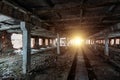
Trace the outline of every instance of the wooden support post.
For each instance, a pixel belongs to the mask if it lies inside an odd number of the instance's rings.
[[[58,33],[57,36],[57,54],[60,54],[60,37]]]
[[[105,51],[104,51],[106,56],[109,56],[109,39],[107,34],[105,37]]]
[[[21,29],[23,33],[23,65],[22,66],[23,70],[23,74],[27,74],[29,72],[31,65],[31,46],[30,48],[31,43],[30,40],[31,42],[30,33],[30,25],[29,27],[27,26],[26,26],[25,22],[21,22],[20,25]]]

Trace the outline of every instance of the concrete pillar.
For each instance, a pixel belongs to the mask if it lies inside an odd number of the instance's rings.
[[[33,47],[37,49],[39,48],[39,37],[35,37],[35,42]]]
[[[94,45],[94,40],[92,40],[92,44]]]
[[[30,33],[30,26],[26,26],[25,22],[21,22],[20,25],[21,29],[23,33],[23,39],[22,37],[23,41],[23,57],[22,55],[23,59],[23,63],[22,66],[23,70],[23,74],[25,74],[29,72],[31,65],[31,45],[30,47],[31,43],[31,39],[30,36],[31,38]]]
[[[90,44],[92,44],[92,39],[90,39]]]
[[[58,33],[57,34],[57,54],[60,54],[60,37]]]
[[[105,36],[105,48],[104,52],[106,56],[109,56],[109,40],[108,36],[109,35]]]
[[[45,47],[46,46],[45,42],[45,38],[42,38],[42,46]]]
[[[94,48],[96,51],[97,48],[97,44],[95,39],[94,41]]]
[[[50,39],[49,37],[48,40],[48,46],[51,46]]]
[[[67,48],[67,42],[68,44],[67,36],[66,39],[65,44]]]
[[[114,47],[116,47],[116,38],[114,38]]]
[[[120,38],[118,38],[119,40],[119,45],[120,43]]]
[[[109,39],[109,46],[111,46],[111,39]]]
[[[90,40],[90,46],[91,44],[91,38]]]

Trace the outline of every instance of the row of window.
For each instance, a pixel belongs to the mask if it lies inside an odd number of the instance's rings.
[[[22,34],[14,34],[16,33],[12,34],[11,39],[11,43],[12,41],[13,48],[21,48],[22,46]],[[31,38],[31,45],[32,49],[35,43],[35,38]],[[42,38],[39,38],[39,45],[43,45],[43,40]],[[50,39],[50,45],[51,44],[55,44],[55,40]],[[48,45],[49,44],[48,40],[49,41],[48,39],[45,39],[45,44],[44,45]]]
[[[86,44],[95,44],[93,43],[101,44],[105,44],[105,40],[101,39],[102,40],[95,40],[97,41],[91,40],[86,40]],[[109,44],[112,45],[116,45],[120,44],[120,39],[118,38],[114,38],[116,39],[109,39]]]
[[[31,47],[33,47],[35,43],[35,38],[31,38]],[[39,45],[43,45],[43,39],[41,38],[39,38]],[[47,39],[45,39],[45,45],[49,45],[49,40]],[[50,44],[54,43],[53,44],[56,42],[55,41],[51,39],[50,40]]]

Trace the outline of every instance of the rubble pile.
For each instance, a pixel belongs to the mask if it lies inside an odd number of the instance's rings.
[[[74,55],[74,51],[62,49],[61,52],[65,52],[60,54],[61,55],[57,55],[57,58],[55,62],[54,61],[54,66],[48,68],[43,71],[43,73],[41,73],[37,72],[34,77],[33,80],[41,80],[39,79],[44,80],[67,80],[67,78],[69,74],[72,64],[75,53]]]
[[[14,79],[14,80],[18,79],[22,80],[23,76],[22,78],[23,74],[22,76],[22,55],[15,55],[13,56],[8,56],[0,59],[0,80],[8,79],[10,80]],[[54,66],[55,65],[53,65],[56,60],[57,57],[56,56],[55,51],[51,50],[47,51],[41,52],[40,53],[32,54],[31,59],[31,67],[32,69],[30,70],[37,71],[39,68],[39,72],[41,70],[44,70],[46,68]]]
[[[58,56],[54,53],[52,52],[54,51],[47,51],[49,52],[45,52],[41,54],[42,53],[38,53],[32,56],[31,59],[32,63],[31,66],[32,68],[30,72],[34,72],[32,73],[37,72],[39,72],[37,71],[41,72],[45,69],[49,67],[51,67],[56,66],[53,64],[55,64],[57,57]]]
[[[10,79],[10,80],[19,78],[20,74],[21,76],[22,68],[22,61],[21,56],[15,55],[17,56],[6,57],[1,59],[0,62],[1,60],[0,65],[0,77],[2,80],[6,79]]]

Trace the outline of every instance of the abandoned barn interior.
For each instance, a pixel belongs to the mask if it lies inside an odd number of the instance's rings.
[[[0,0],[0,80],[120,80],[120,0]]]

